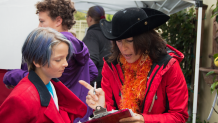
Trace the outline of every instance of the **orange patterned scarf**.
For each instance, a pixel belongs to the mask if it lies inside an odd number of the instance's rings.
[[[120,54],[120,59],[119,59],[122,64],[122,68],[124,73],[124,81],[123,85],[121,89],[122,97],[120,103],[121,110],[122,109],[129,108],[130,110],[131,108],[134,113],[141,113],[141,108],[145,94],[147,78],[147,76],[151,68],[152,62],[149,56],[147,55],[142,55],[138,60],[133,63],[127,63],[125,57],[121,55]]]

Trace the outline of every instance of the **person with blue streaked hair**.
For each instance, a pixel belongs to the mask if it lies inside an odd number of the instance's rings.
[[[60,33],[51,28],[39,27],[34,30],[29,34],[24,43],[22,49],[22,56],[23,60],[27,63],[29,74],[21,80],[17,86],[13,90],[0,107],[0,119],[1,123],[20,123],[51,122],[63,123],[68,122],[73,122],[75,118],[80,117],[84,117],[87,110],[87,106],[57,78],[61,77],[64,70],[68,65],[67,61],[71,58],[73,51],[72,43],[64,36]]]

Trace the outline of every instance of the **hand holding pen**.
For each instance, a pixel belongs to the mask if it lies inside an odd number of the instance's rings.
[[[86,102],[88,105],[90,107],[95,110],[96,108],[96,106],[100,106],[106,108],[105,101],[105,95],[104,91],[100,88],[97,88],[96,90],[96,85],[95,83],[94,88],[89,84],[82,80],[80,80],[79,83],[81,84],[89,90],[88,95],[86,97]],[[144,119],[142,115],[141,114],[137,114],[135,112],[133,117],[124,118],[119,121],[120,122],[127,123],[125,122],[133,121],[130,123],[139,123],[144,122]]]
[[[106,107],[105,104],[105,95],[104,91],[100,88],[97,88],[96,90],[96,81],[94,84],[94,88],[89,84],[86,82],[82,80],[81,80],[78,82],[89,90],[88,95],[86,97],[86,102],[90,108],[91,107],[92,109],[96,109],[96,106],[100,106],[105,108]]]

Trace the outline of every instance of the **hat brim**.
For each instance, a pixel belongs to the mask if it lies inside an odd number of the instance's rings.
[[[153,29],[163,24],[168,21],[170,17],[167,15],[159,11],[153,9],[147,8],[142,8],[146,13],[148,16],[148,18],[141,20],[131,26],[118,36],[114,36],[112,33],[112,22],[106,21],[108,20],[102,19],[100,22],[100,26],[103,33],[106,38],[110,40],[118,40],[127,38],[135,36],[142,33]],[[146,25],[145,23],[146,21]]]

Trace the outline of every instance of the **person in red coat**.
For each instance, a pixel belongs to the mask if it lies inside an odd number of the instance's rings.
[[[87,110],[87,106],[70,90],[61,82],[57,79],[61,76],[68,64],[67,60],[72,56],[73,47],[70,41],[60,33],[51,28],[39,27],[32,31],[28,36],[24,43],[22,48],[22,52],[23,60],[27,63],[28,67],[29,74],[21,80],[17,86],[13,90],[0,107],[0,123],[39,123],[43,122],[50,123],[48,122],[61,123],[72,123],[75,118],[85,116]]]
[[[185,79],[179,64],[185,56],[176,49],[165,43],[165,42],[154,29],[166,22],[170,18],[165,14],[156,10],[148,8],[127,8],[117,12],[113,17],[112,22],[109,22],[105,20],[100,20],[100,26],[105,37],[113,41],[113,46],[111,55],[104,58],[104,65],[102,71],[102,79],[101,83],[102,88],[96,89],[96,95],[93,94],[93,87],[81,80],[80,83],[90,90],[86,98],[86,101],[89,106],[94,109],[98,106],[106,107],[108,111],[115,109],[121,110],[127,108],[132,109],[135,116],[121,119],[120,122],[142,123],[185,123],[188,119],[188,91]]]

